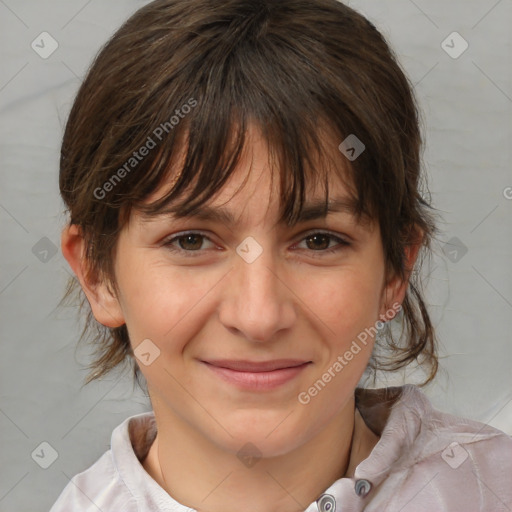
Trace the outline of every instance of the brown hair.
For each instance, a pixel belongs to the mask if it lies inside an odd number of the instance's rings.
[[[341,163],[348,163],[358,219],[368,218],[379,222],[387,274],[405,276],[404,248],[417,240],[418,227],[424,235],[417,267],[429,251],[436,230],[432,208],[420,192],[425,179],[421,172],[419,114],[412,87],[385,40],[372,23],[352,9],[336,0],[155,0],[136,12],[110,39],[95,58],[79,90],[68,119],[62,143],[60,167],[60,192],[70,214],[69,223],[79,225],[85,240],[90,279],[103,279],[117,291],[113,266],[117,236],[128,220],[132,207],[153,216],[171,205],[177,216],[188,215],[218,192],[236,168],[249,123],[255,123],[279,160],[281,218],[292,225],[301,210],[308,180],[327,182],[328,173],[336,172],[342,180]],[[394,371],[416,360],[429,368],[426,383],[433,379],[438,368],[435,333],[422,296],[419,274],[413,271],[403,304],[402,333],[396,342],[388,329],[385,343],[394,356],[387,362],[370,359],[369,368]],[[139,381],[140,371],[134,362],[126,325],[109,329],[97,322],[89,309],[80,340],[87,339],[97,346],[87,383],[105,374],[128,359],[132,361],[135,380]],[[167,195],[152,205],[141,203],[169,178],[171,161],[187,142],[182,171]],[[353,133],[366,147],[358,158],[349,162],[330,140],[339,143]],[[61,304],[76,293],[81,309],[88,304],[77,279],[71,278]],[[338,167],[316,165],[315,157],[326,161],[334,146]]]

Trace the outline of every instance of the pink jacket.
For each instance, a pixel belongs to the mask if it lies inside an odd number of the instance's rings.
[[[435,410],[426,396],[414,385],[372,390],[356,389],[356,405],[367,426],[381,437],[370,455],[358,465],[353,478],[344,477],[335,481],[312,503],[307,507],[306,512],[476,512],[512,512],[512,437],[492,427]],[[141,464],[156,434],[155,415],[151,412],[129,417],[113,431],[110,450],[104,454],[87,470],[75,476],[62,492],[49,512],[151,512],[155,511],[189,512],[193,510],[176,501],[152,479]]]

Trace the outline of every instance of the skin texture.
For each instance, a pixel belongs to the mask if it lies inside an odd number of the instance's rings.
[[[307,405],[298,402],[299,393],[308,390],[349,347],[359,333],[370,327],[396,303],[402,303],[408,283],[395,277],[385,284],[384,257],[378,225],[361,226],[345,211],[291,227],[277,225],[279,196],[271,191],[267,148],[255,128],[250,128],[247,148],[235,174],[210,204],[231,210],[237,222],[230,227],[212,221],[157,219],[145,223],[136,211],[120,234],[116,251],[115,270],[120,296],[112,296],[103,282],[89,283],[84,280],[82,254],[83,242],[76,225],[62,230],[62,251],[81,283],[97,320],[111,328],[126,323],[134,350],[144,339],[150,339],[161,352],[151,365],[138,364],[146,379],[159,433],[144,463],[145,470],[178,501],[203,512],[245,511],[302,511],[336,479],[350,474],[369,453],[378,439],[364,424],[354,406],[354,390],[369,360],[373,346],[372,338],[358,353]],[[242,390],[222,380],[200,361],[220,358],[260,361],[294,357],[311,362],[297,377],[275,389],[263,392]],[[162,243],[185,230],[200,230],[207,238],[182,243],[182,254],[174,253]],[[256,260],[248,264],[235,250],[250,235],[264,250]],[[236,455],[248,441],[257,447],[261,458],[249,468]],[[343,247],[333,238],[308,243],[307,235],[327,230],[352,243]],[[329,184],[329,199],[348,194],[342,183],[337,180]],[[409,247],[406,255],[410,269],[417,256],[418,245]],[[323,190],[311,188],[306,199],[321,198]],[[200,246],[199,256],[188,256],[191,246]],[[162,187],[147,202],[164,194]],[[328,254],[325,246],[340,250]]]

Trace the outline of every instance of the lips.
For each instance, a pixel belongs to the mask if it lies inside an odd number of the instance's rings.
[[[278,360],[272,360],[260,362],[256,362],[239,360],[214,360],[202,361],[205,363],[220,368],[224,368],[240,372],[251,372],[253,373],[268,372],[281,369],[298,367],[310,362],[311,361],[292,359],[280,359]]]
[[[274,360],[257,362],[253,361],[231,360],[219,360],[201,361],[206,367],[210,375],[213,375],[232,386],[244,392],[258,393],[261,392],[271,392],[286,384],[290,384],[313,362],[294,359],[280,359]]]

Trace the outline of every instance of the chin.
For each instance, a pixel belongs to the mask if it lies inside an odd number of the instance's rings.
[[[254,432],[254,434],[249,433],[240,437],[229,438],[228,446],[224,445],[222,449],[232,452],[244,464],[248,467],[251,467],[257,459],[278,457],[287,454],[295,449],[302,444],[299,439],[286,436],[271,435],[267,437],[267,433]]]
[[[262,422],[253,416],[251,424],[244,427],[238,423],[230,425],[226,423],[225,428],[233,437],[229,436],[224,430],[223,438],[220,442],[223,449],[233,452],[239,458],[255,456],[269,458],[284,455],[292,451],[307,441],[307,433],[304,428],[304,425],[293,425],[287,422],[292,418],[283,421],[287,415],[280,414],[278,419],[271,422]]]

